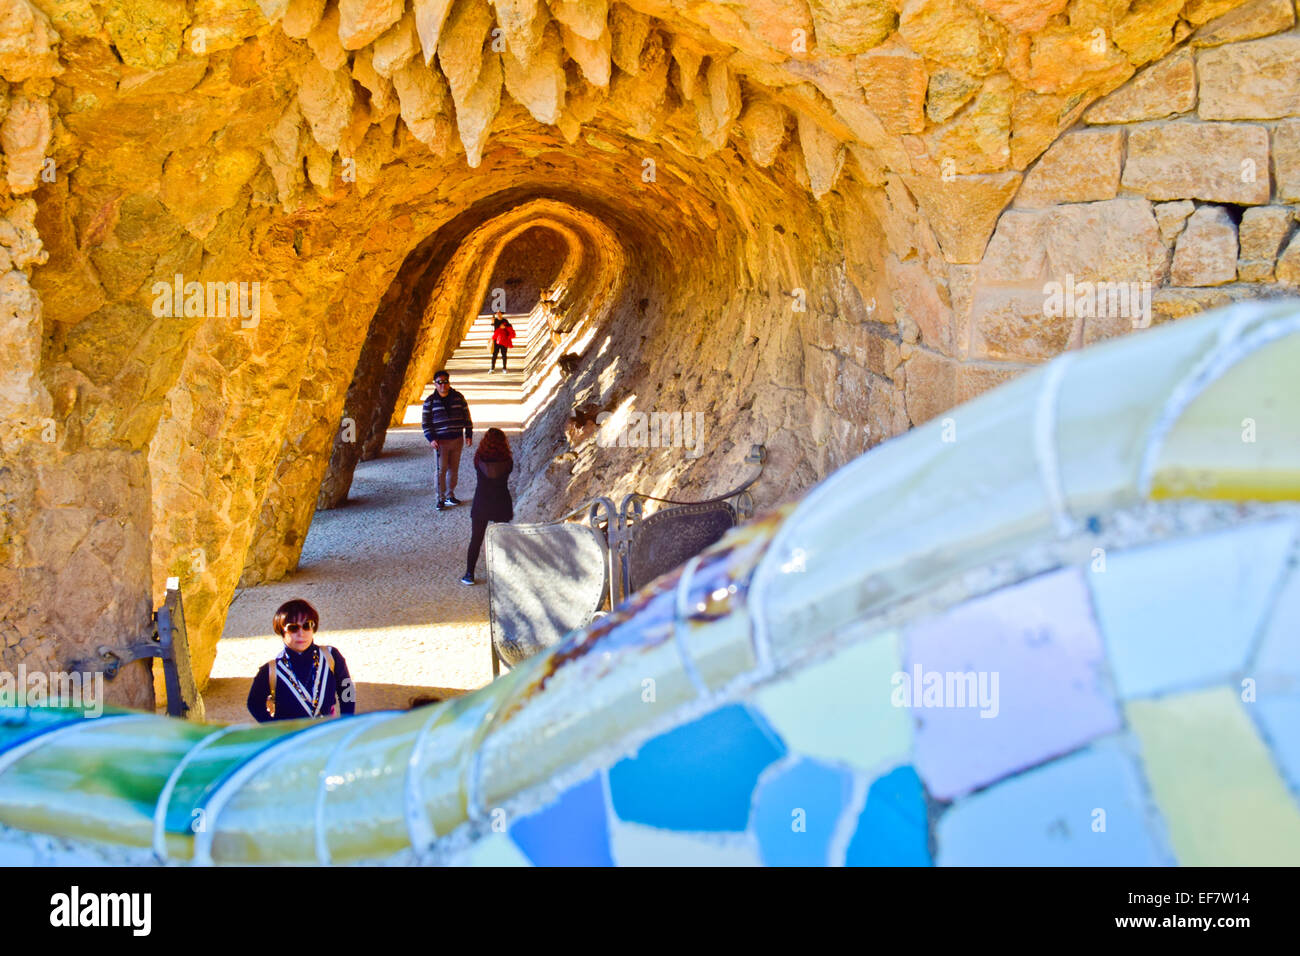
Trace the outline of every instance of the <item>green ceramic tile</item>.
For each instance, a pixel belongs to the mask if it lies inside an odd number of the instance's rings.
[[[756,694],[755,703],[792,752],[869,771],[883,771],[906,759],[912,740],[911,712],[906,708],[892,706],[892,676],[902,669],[898,634],[891,632],[867,639],[822,662],[804,668],[790,678],[765,687]]]
[[[0,778],[0,822],[25,829],[145,846],[152,842],[152,817],[158,796],[177,761],[211,728],[179,721],[135,715],[83,720],[79,730],[58,734],[18,760]]]

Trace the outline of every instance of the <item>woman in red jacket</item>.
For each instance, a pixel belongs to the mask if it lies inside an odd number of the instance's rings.
[[[495,371],[497,355],[501,356],[503,373],[507,371],[507,351],[511,346],[516,333],[508,319],[499,313],[494,322],[494,330],[492,335],[493,347],[490,373]]]

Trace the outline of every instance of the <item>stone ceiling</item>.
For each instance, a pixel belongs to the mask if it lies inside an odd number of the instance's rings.
[[[0,11],[0,138],[7,195],[0,202],[4,368],[0,391],[0,452],[19,467],[0,514],[5,653],[52,662],[69,639],[85,645],[142,629],[161,577],[180,575],[200,643],[213,644],[240,576],[251,565],[273,573],[296,558],[358,372],[388,353],[367,351],[388,319],[406,329],[415,361],[365,399],[371,430],[416,388],[425,363],[456,333],[449,289],[469,303],[480,291],[466,277],[497,253],[511,208],[536,200],[552,203],[543,217],[575,231],[600,277],[566,309],[606,308],[610,362],[573,381],[572,402],[603,402],[619,390],[672,408],[694,401],[729,427],[719,450],[770,440],[772,495],[792,494],[909,422],[903,394],[925,380],[901,371],[918,336],[912,316],[955,301],[1027,168],[1089,104],[1241,0],[759,0],[749,3],[629,0],[13,0]],[[261,283],[257,322],[157,312],[155,289],[180,274],[187,281]],[[677,482],[684,469],[644,459],[579,465],[571,476],[549,468],[546,494],[564,497],[646,473]],[[407,308],[417,290],[442,301],[441,314]],[[981,382],[996,381],[1001,369],[972,369]],[[564,407],[546,427],[562,433]]]

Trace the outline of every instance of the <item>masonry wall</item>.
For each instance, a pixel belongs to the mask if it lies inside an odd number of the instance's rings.
[[[1059,353],[1242,299],[1300,294],[1300,32],[1291,0],[1262,0],[1234,10],[1188,35],[1180,47],[1095,104],[1029,168],[1011,204],[1002,214],[979,264],[947,266],[947,277],[930,290],[916,267],[895,264],[896,274],[912,271],[919,281],[896,283],[901,331],[908,356],[908,412],[913,424],[929,419],[975,393]]]

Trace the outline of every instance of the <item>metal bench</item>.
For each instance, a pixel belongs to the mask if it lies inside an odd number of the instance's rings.
[[[502,662],[511,667],[559,641],[567,634],[613,608],[655,578],[674,569],[721,538],[727,530],[753,515],[753,501],[749,489],[761,476],[767,453],[763,445],[754,445],[744,461],[758,466],[754,476],[728,493],[698,502],[677,501],[634,492],[625,496],[618,508],[606,495],[591,500],[556,522],[533,524],[492,523],[485,539],[493,677],[499,675]],[[646,505],[651,502],[668,506],[647,514]]]

